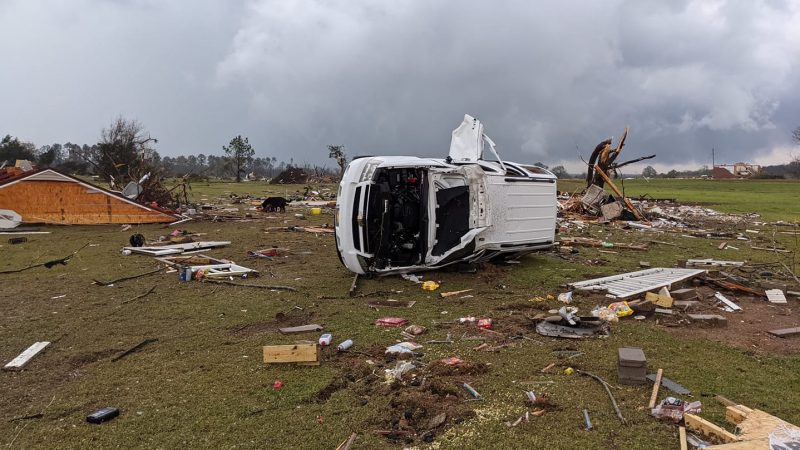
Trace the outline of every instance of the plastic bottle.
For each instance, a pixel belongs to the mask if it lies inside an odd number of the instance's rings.
[[[343,351],[348,349],[353,346],[353,341],[349,339],[348,339],[338,345],[337,348],[338,350]]]
[[[327,346],[330,345],[332,339],[332,335],[328,333],[322,335],[319,339],[319,345],[323,346]]]

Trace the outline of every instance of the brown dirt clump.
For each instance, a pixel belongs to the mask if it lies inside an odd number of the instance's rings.
[[[411,443],[417,440],[424,442],[431,442],[435,436],[451,426],[475,415],[469,403],[465,403],[459,395],[453,395],[448,389],[444,389],[439,385],[430,384],[420,389],[405,389],[394,394],[388,404],[388,411],[382,415],[373,423],[380,428],[375,431],[382,435],[389,441]]]

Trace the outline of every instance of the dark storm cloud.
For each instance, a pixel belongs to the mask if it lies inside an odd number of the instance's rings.
[[[451,131],[466,112],[481,118],[506,159],[566,164],[577,170],[577,146],[584,155],[601,140],[630,125],[629,156],[658,153],[659,168],[708,163],[711,146],[722,160],[780,161],[788,158],[790,130],[799,124],[800,52],[800,3],[741,1],[475,2],[255,1],[238,4],[223,1],[177,2],[136,1],[106,2],[83,1],[65,3],[20,1],[0,3],[0,50],[10,71],[0,71],[0,133],[10,132],[40,144],[63,140],[90,141],[118,113],[141,120],[160,141],[161,153],[215,152],[236,133],[248,135],[260,154],[310,162],[324,162],[326,143],[344,143],[350,154],[404,154],[444,156]]]

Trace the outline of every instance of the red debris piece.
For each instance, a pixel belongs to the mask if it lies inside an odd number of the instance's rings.
[[[398,327],[403,325],[409,322],[405,319],[397,317],[384,317],[376,320],[375,324],[379,326],[390,327]]]

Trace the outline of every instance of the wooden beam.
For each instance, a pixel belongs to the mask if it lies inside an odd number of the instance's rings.
[[[704,435],[716,438],[720,440],[724,443],[731,443],[740,440],[737,436],[714,424],[693,414],[688,413],[683,416],[687,428],[697,431]]]
[[[650,401],[648,407],[651,411],[654,407],[655,409],[655,405],[658,395],[659,389],[661,382],[663,374],[663,369],[659,368],[656,377],[651,395]]]
[[[742,405],[732,405],[726,407],[726,420],[731,423],[737,425],[747,418],[748,414],[753,410]]]
[[[47,341],[43,341],[41,342],[36,342],[29,347],[15,358],[4,366],[2,370],[18,370],[23,368],[34,357],[51,343]]]
[[[637,218],[639,220],[644,220],[644,219],[640,212],[634,207],[629,198],[625,197],[623,194],[616,186],[604,171],[596,163],[595,167],[595,171],[602,177],[617,196],[622,197],[626,205]]]
[[[320,349],[318,344],[292,344],[288,345],[281,345],[263,346],[264,363],[289,363],[293,362],[302,363],[309,365],[320,365]]]
[[[688,450],[687,440],[686,435],[686,431],[685,427],[681,426],[679,428],[680,450]]]

